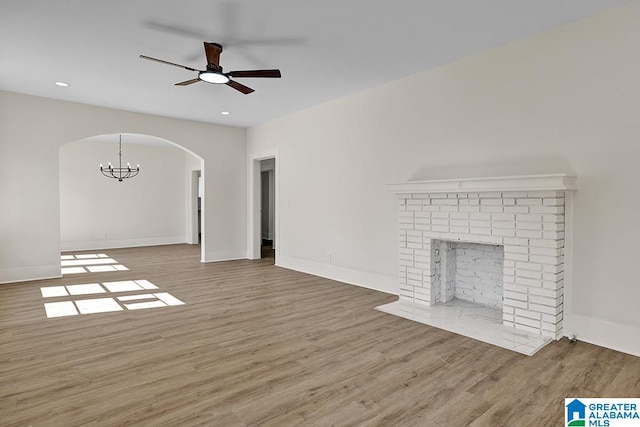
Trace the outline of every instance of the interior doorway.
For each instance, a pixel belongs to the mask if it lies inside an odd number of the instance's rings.
[[[260,160],[260,240],[261,244],[260,257],[263,258],[275,259],[275,165],[275,158]]]

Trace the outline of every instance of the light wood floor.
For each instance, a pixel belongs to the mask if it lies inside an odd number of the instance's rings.
[[[640,358],[591,345],[560,340],[529,357],[376,311],[375,306],[396,300],[393,296],[275,267],[270,260],[200,264],[198,247],[179,245],[161,247],[102,251],[132,269],[126,272],[73,275],[68,278],[0,286],[0,426],[144,425],[149,426],[348,426],[539,426],[562,425],[564,397],[640,397]],[[147,279],[187,303],[181,306],[46,319],[40,286],[122,280]]]

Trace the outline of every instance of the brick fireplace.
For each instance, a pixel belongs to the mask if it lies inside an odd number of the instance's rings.
[[[572,191],[577,188],[575,178],[562,174],[411,182],[390,185],[390,189],[397,194],[399,214],[399,270],[400,302],[429,307],[455,298],[501,309],[503,326],[558,340],[562,335],[563,303],[564,289],[566,208]],[[453,264],[461,255],[470,251],[475,254],[461,266]],[[484,271],[487,264],[493,264],[492,272]],[[468,273],[476,264],[479,271]],[[498,253],[502,258],[491,258]]]

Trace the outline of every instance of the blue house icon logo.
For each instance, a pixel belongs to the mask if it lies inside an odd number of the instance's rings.
[[[567,410],[566,415],[567,426],[570,427],[585,426],[585,419],[586,421],[585,413],[586,405],[579,400],[575,399],[566,406]]]

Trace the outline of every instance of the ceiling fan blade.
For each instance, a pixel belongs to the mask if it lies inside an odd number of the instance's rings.
[[[220,55],[223,49],[222,45],[216,43],[204,42],[204,46],[207,59],[208,66],[214,65],[214,69],[219,69],[219,63]]]
[[[226,74],[232,77],[241,78],[281,78],[281,74],[280,70],[276,69],[269,69],[265,70],[250,70],[232,71]]]
[[[246,95],[251,93],[255,91],[252,89],[239,83],[232,80],[230,80],[230,81],[225,84],[229,86],[230,86]]]
[[[193,79],[192,79],[185,81],[174,84],[177,86],[186,86],[195,83],[196,83],[201,80],[197,78]]]
[[[165,64],[174,66],[186,69],[192,71],[200,71],[193,68],[189,67],[179,64],[155,58],[143,55],[139,55],[140,58]]]

